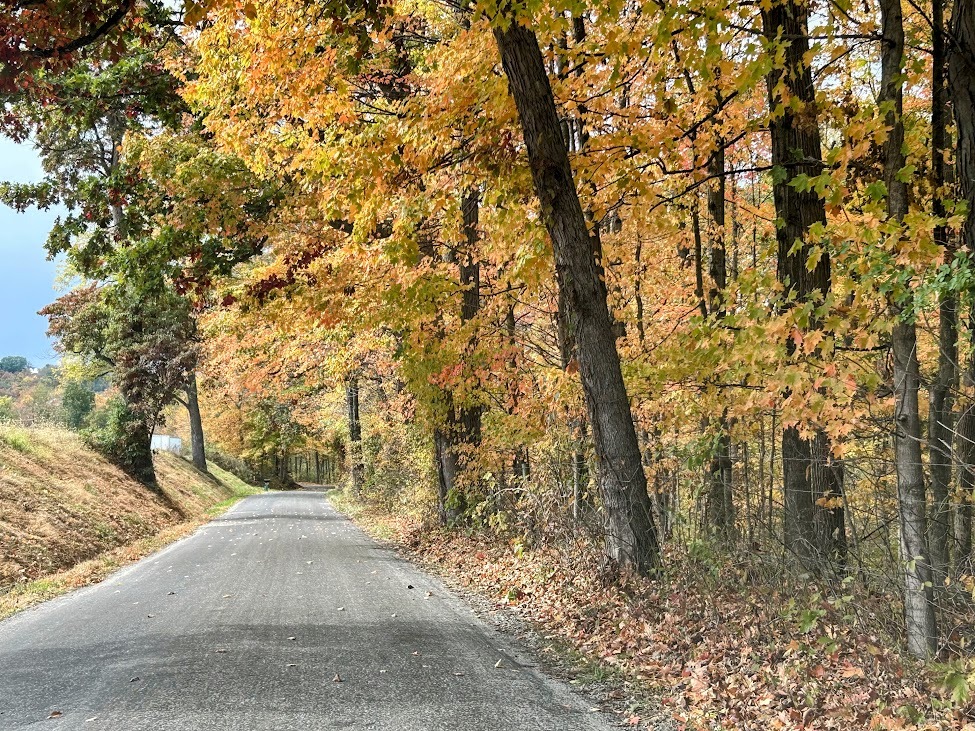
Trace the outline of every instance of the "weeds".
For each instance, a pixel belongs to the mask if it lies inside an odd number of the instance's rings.
[[[31,454],[35,452],[36,448],[32,440],[30,431],[22,427],[6,424],[8,425],[0,425],[0,441],[17,451],[26,454]]]

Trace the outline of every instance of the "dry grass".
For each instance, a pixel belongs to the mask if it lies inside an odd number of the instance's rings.
[[[212,476],[202,474],[179,456],[163,452],[156,459],[159,493],[144,487],[85,446],[77,435],[60,429],[0,426],[0,617],[79,586],[98,581],[113,570],[189,533],[216,510],[224,509],[254,489],[211,464]]]

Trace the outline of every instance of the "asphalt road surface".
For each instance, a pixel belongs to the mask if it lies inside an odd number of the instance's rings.
[[[543,676],[517,646],[475,616],[474,610],[433,578],[376,544],[331,508],[321,493],[302,492],[255,495],[187,538],[104,581],[0,622],[0,729],[165,730],[232,729],[236,731],[354,729],[393,731],[597,731],[611,728],[605,717],[563,684]]]

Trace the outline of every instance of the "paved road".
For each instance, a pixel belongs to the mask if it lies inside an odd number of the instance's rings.
[[[0,623],[0,729],[92,729],[146,731],[232,729],[239,731],[342,729],[496,731],[605,731],[611,725],[564,685],[542,676],[509,641],[477,618],[472,609],[429,576],[373,542],[329,506],[322,494],[304,492],[254,495],[191,536],[92,587],[81,590]]]

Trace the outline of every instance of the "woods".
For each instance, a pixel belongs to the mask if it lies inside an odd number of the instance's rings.
[[[335,481],[361,505],[417,520],[426,530],[476,534],[492,545],[553,554],[605,582],[691,580],[704,557],[744,582],[862,604],[852,624],[863,635],[883,634],[917,660],[946,662],[966,684],[973,675],[972,501],[975,488],[975,66],[975,8],[972,3],[832,2],[511,2],[207,0],[180,7],[142,0],[125,4],[86,1],[79,17],[55,3],[18,3],[2,11],[4,133],[38,145],[47,175],[35,185],[3,185],[2,199],[16,208],[64,206],[47,248],[64,254],[79,285],[45,310],[64,351],[85,364],[103,362],[142,433],[177,399],[188,407],[194,433],[262,476]],[[967,714],[967,689],[944,713]],[[200,437],[193,460],[206,464]]]

